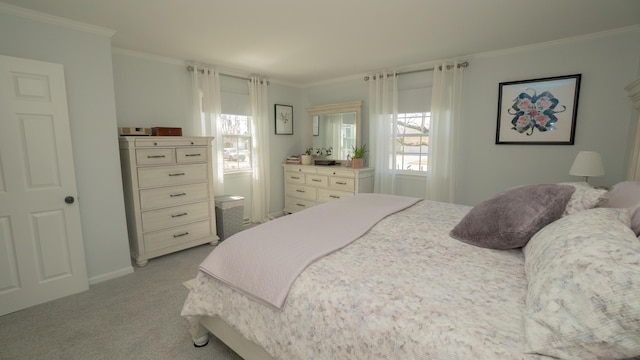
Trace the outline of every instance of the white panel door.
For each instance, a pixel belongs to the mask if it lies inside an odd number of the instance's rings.
[[[0,56],[0,315],[86,290],[88,286],[76,186],[71,144],[63,65],[4,56]]]

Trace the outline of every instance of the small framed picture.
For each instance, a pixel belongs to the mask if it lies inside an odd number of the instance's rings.
[[[498,114],[496,136],[496,144],[564,145],[573,145],[575,132],[581,74],[536,79],[499,83]]]
[[[277,104],[275,104],[275,134],[280,135],[293,135],[293,106]]]

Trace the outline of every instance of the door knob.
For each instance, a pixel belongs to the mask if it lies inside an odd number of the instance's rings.
[[[68,204],[73,204],[75,200],[76,199],[72,196],[69,196],[65,197],[65,202]]]

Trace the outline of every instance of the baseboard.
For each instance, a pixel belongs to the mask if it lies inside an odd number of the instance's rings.
[[[280,217],[285,215],[286,214],[282,211],[276,211],[278,212],[270,213],[269,215],[269,219],[272,220],[273,220]]]
[[[114,271],[106,274],[102,274],[88,279],[89,285],[93,285],[101,282],[113,279],[130,274],[134,272],[134,270],[132,266],[130,266],[125,268]]]

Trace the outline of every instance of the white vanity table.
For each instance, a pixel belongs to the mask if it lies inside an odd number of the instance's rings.
[[[326,202],[352,196],[358,193],[368,193],[373,192],[374,176],[374,168],[353,169],[348,167],[338,166],[294,165],[283,164],[285,183],[285,206],[283,210],[286,213],[293,213]]]
[[[284,176],[285,204],[283,212],[292,213],[323,203],[349,197],[359,193],[373,192],[374,186],[374,168],[361,168],[357,169],[339,165],[330,166],[316,165],[301,165],[283,164]],[[327,159],[335,160],[337,164],[343,164],[347,162],[347,156],[355,145],[361,147],[361,121],[362,101],[354,101],[314,106],[308,107],[308,111],[311,130],[308,135],[308,143],[313,145],[313,149],[330,148],[334,151]]]

